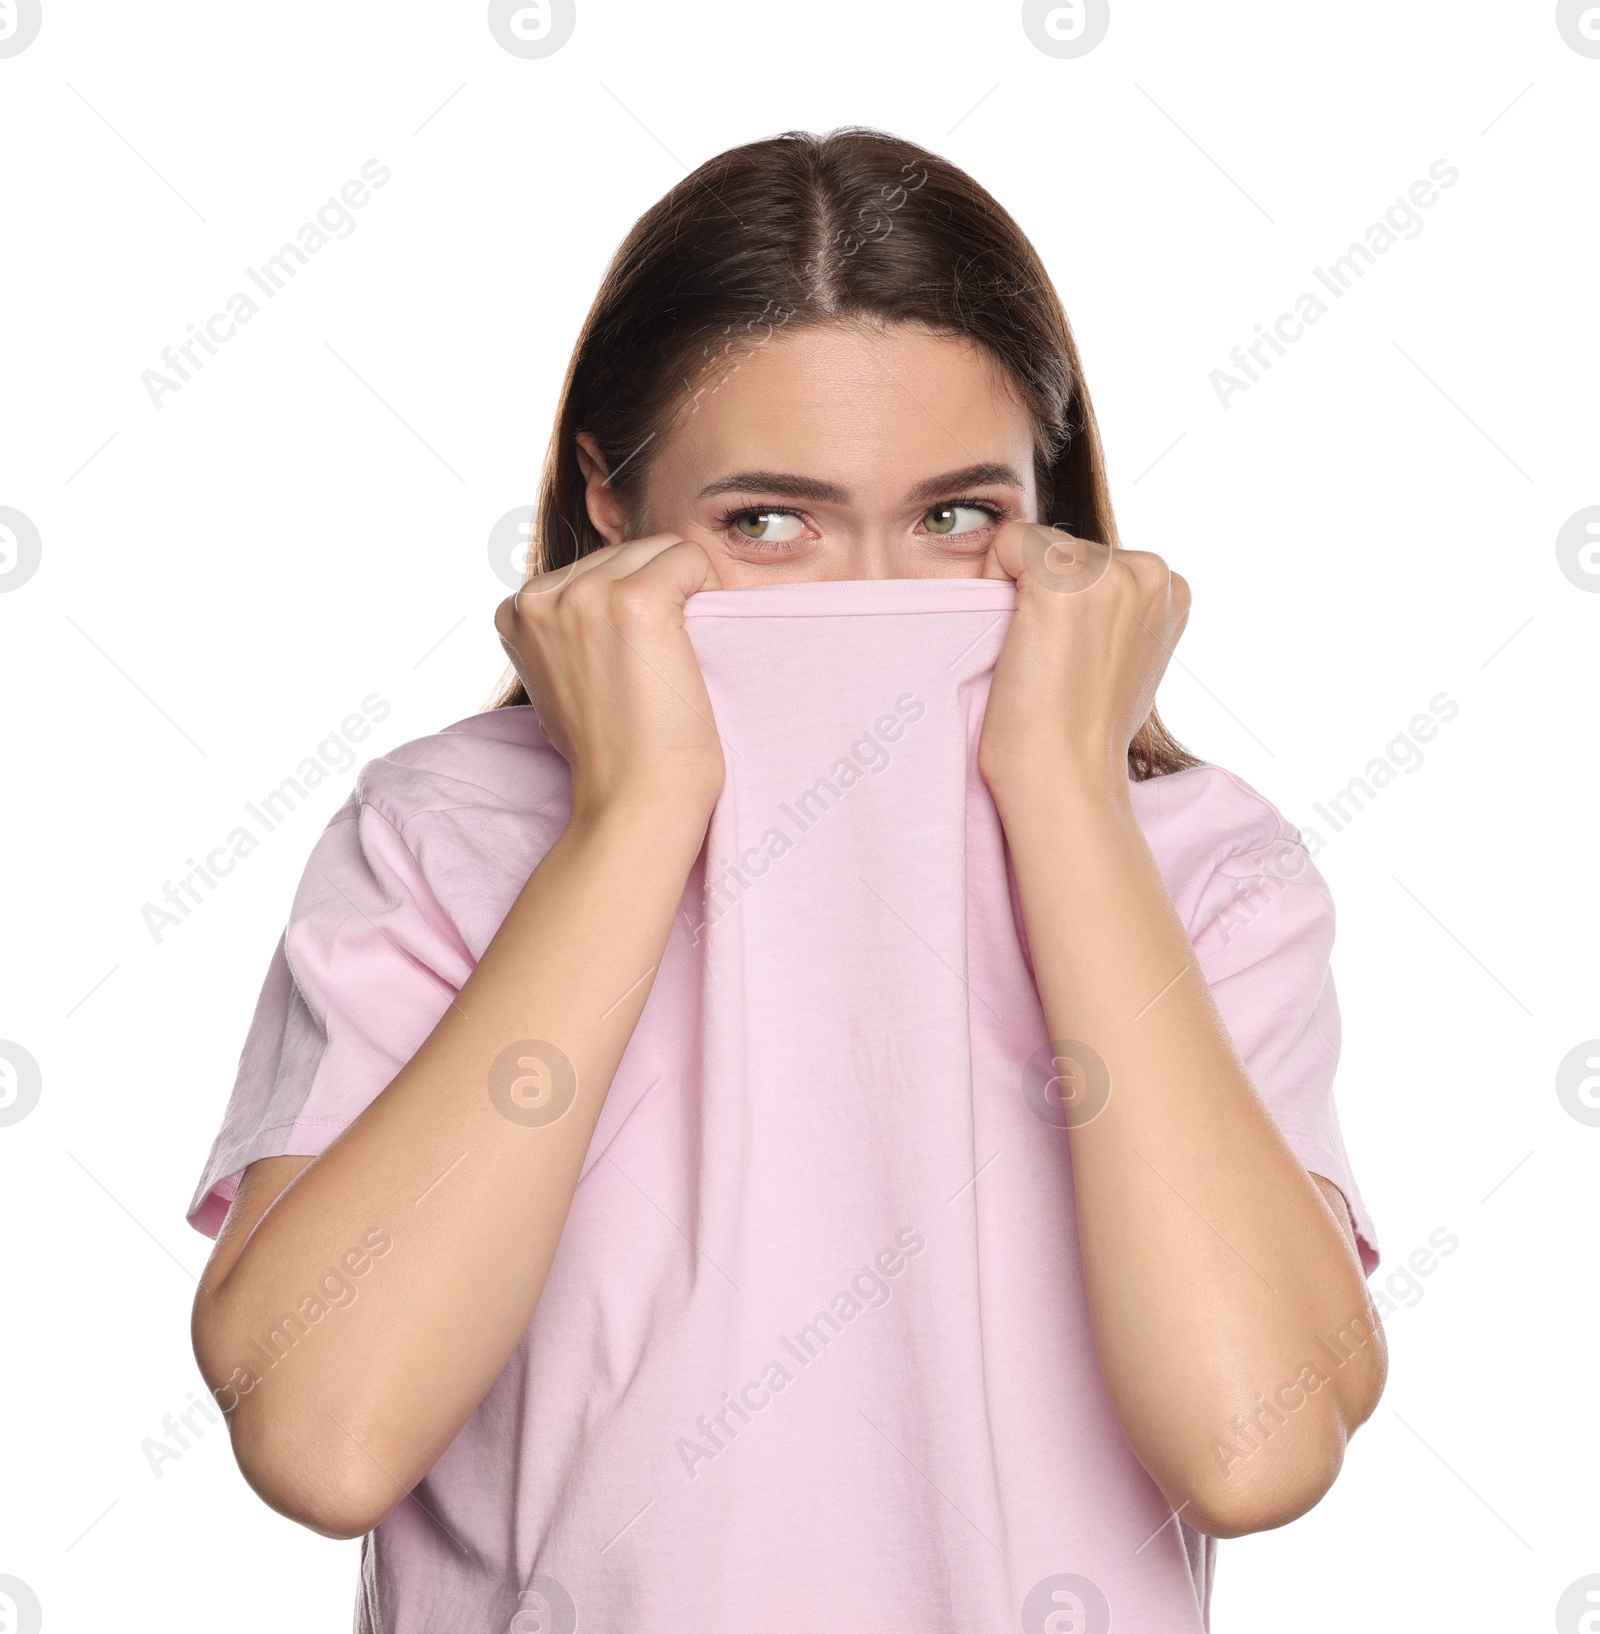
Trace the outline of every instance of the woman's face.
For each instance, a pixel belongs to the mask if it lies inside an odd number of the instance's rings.
[[[634,516],[609,484],[592,438],[579,436],[591,518],[608,542],[673,532],[702,545],[725,589],[779,582],[916,577],[978,577],[999,524],[1037,519],[1032,420],[999,367],[975,345],[908,326],[881,328],[842,323],[776,331],[763,345],[750,340],[701,383],[705,388],[650,456],[640,514]]]

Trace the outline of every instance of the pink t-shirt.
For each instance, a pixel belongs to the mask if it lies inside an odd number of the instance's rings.
[[[727,782],[646,1006],[604,1105],[546,1288],[523,1340],[482,1404],[422,1482],[364,1540],[357,1634],[750,1634],[839,1628],[855,1634],[1177,1634],[1205,1629],[1216,1544],[1176,1520],[1126,1443],[1097,1364],[1077,1253],[1068,1113],[1034,986],[1000,823],[975,761],[989,681],[1016,599],[1010,581],[917,579],[786,585],[692,596],[686,618],[726,746]],[[382,1091],[434,1027],[568,816],[568,769],[527,707],[478,714],[371,762],[315,846],[262,992],[224,1120],[188,1216],[215,1236],[246,1165],[274,1154],[318,1154]],[[1332,1098],[1340,1022],[1329,962],[1335,911],[1297,833],[1262,795],[1210,764],[1132,786],[1133,806],[1231,1034],[1274,1118],[1308,1169],[1337,1183],[1348,1201],[1368,1273],[1377,1263],[1374,1233],[1349,1169]]]

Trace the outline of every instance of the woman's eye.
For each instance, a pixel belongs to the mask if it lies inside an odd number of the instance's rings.
[[[797,538],[802,530],[801,518],[791,513],[776,511],[752,511],[739,514],[732,523],[744,537],[765,542],[785,542]]]
[[[993,514],[981,507],[952,504],[934,508],[925,514],[922,520],[924,528],[930,533],[942,535],[959,535],[978,531],[994,522]]]

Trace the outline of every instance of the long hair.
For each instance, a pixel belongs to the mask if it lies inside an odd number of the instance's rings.
[[[533,574],[562,567],[606,543],[589,519],[574,439],[581,430],[593,434],[624,503],[636,507],[652,455],[682,416],[749,351],[785,327],[845,320],[911,324],[978,343],[1003,366],[1032,414],[1042,520],[1087,540],[1118,544],[1100,437],[1074,340],[1058,296],[1032,244],[1000,203],[959,168],[916,144],[871,129],[849,127],[821,135],[795,131],[725,151],[682,180],[640,218],[612,259],[580,334],[567,372],[543,471],[527,565]],[[1128,747],[1130,777],[1141,781],[1202,763],[1171,738],[1153,710]],[[527,693],[513,671],[491,707],[527,704]]]

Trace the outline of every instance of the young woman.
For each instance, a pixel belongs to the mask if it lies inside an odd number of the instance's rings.
[[[194,1308],[194,1344],[247,1480],[273,1508],[330,1537],[365,1536],[360,1630],[919,1629],[1171,1634],[1206,1627],[1214,1539],[1284,1525],[1321,1499],[1383,1387],[1386,1350],[1364,1283],[1377,1255],[1330,1099],[1339,1023],[1327,962],[1333,910],[1297,835],[1259,794],[1176,746],[1152,706],[1189,608],[1189,587],[1158,556],[1118,545],[1094,417],[1065,314],[1031,245],[994,199],[943,159],[877,132],[760,141],[709,161],[650,210],[619,249],[576,347],[546,463],[530,578],[495,620],[516,675],[494,709],[374,762],[317,845],[267,980],[228,1113],[189,1216],[218,1241]],[[738,1313],[769,1294],[776,1238],[797,1249],[877,1189],[917,1194],[918,1107],[864,1169],[845,1138],[827,1175],[785,1171],[755,1136],[719,1147],[710,1109],[639,1078],[625,1111],[605,1104],[636,1035],[727,999],[671,976],[696,955],[680,926],[730,767],[687,614],[717,594],[889,607],[895,580],[995,580],[909,600],[1015,595],[991,674],[975,764],[1003,842],[1048,1038],[1042,1107],[1054,1145],[999,1196],[977,1168],[939,1224],[945,1267],[880,1319],[846,1291],[833,1308],[858,1329],[826,1362],[857,1394],[822,1418],[823,1384],[775,1397],[811,1351],[757,1381]],[[925,1233],[876,1242],[865,1288],[912,1287]],[[774,1217],[747,1194],[781,1175],[833,1202]],[[636,1110],[647,1095],[677,1144],[656,1189],[635,1182],[667,1138]],[[847,1069],[827,1113],[844,1117],[882,1086]],[[802,1323],[825,1286],[776,1291]]]

